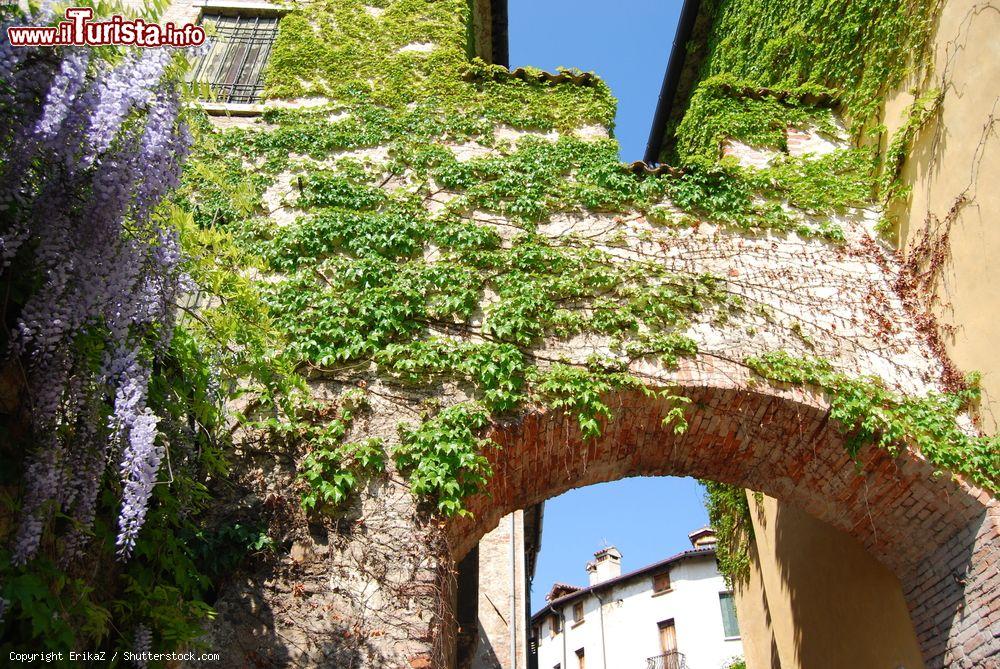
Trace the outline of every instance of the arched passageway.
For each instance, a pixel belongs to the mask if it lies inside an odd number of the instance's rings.
[[[1000,532],[1000,509],[987,493],[960,480],[938,474],[921,456],[907,450],[894,456],[884,449],[866,447],[853,459],[846,450],[838,423],[829,419],[829,408],[823,395],[796,388],[779,389],[753,383],[746,371],[691,366],[682,374],[678,390],[692,400],[688,414],[689,428],[681,435],[662,422],[671,405],[638,393],[623,393],[607,398],[615,416],[597,439],[583,440],[575,417],[559,413],[534,412],[496,428],[490,436],[501,446],[490,454],[494,472],[487,493],[469,501],[474,516],[454,519],[448,529],[452,557],[459,560],[508,512],[527,507],[576,487],[640,475],[691,475],[761,491],[794,506],[848,533],[899,578],[927,667],[982,667],[996,642],[989,630],[1000,606],[997,594],[997,539]]]

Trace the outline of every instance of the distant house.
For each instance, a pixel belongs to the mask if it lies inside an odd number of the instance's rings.
[[[743,653],[732,594],[718,570],[715,555],[715,532],[710,528],[703,528],[688,535],[694,548],[626,574],[621,573],[622,554],[613,546],[600,550],[586,567],[590,577],[589,587],[577,587],[556,582],[547,597],[549,604],[533,615],[531,621],[538,669],[719,669]]]

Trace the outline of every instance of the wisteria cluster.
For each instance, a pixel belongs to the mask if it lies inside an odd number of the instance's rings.
[[[110,461],[119,460],[123,490],[117,550],[122,558],[129,556],[144,519],[165,446],[147,401],[151,369],[170,342],[175,302],[185,283],[177,234],[153,211],[166,192],[178,183],[180,164],[190,143],[176,88],[167,75],[173,55],[169,49],[152,49],[104,58],[87,49],[14,48],[6,40],[6,25],[1,26],[0,46],[0,260],[4,283],[31,277],[31,289],[6,311],[7,323],[15,323],[4,363],[21,367],[32,446],[26,457],[24,498],[12,559],[20,565],[35,556],[56,510],[70,518],[72,529],[59,538],[63,560],[79,554],[93,522],[100,483]]]

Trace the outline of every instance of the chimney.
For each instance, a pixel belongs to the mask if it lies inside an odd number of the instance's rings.
[[[707,526],[694,531],[689,534],[689,539],[695,549],[714,548],[716,544],[716,531],[712,528]]]
[[[621,575],[621,562],[622,554],[613,546],[609,546],[594,553],[595,560],[587,563],[586,568],[589,574],[589,583],[591,586],[596,585],[617,577]]]

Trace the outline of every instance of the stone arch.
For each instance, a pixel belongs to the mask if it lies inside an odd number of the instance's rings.
[[[667,401],[628,391],[605,398],[615,413],[598,438],[584,441],[574,416],[539,410],[497,426],[490,435],[499,447],[488,454],[494,470],[487,492],[468,501],[472,516],[452,520],[447,529],[453,559],[459,560],[505,515],[578,487],[634,476],[694,476],[753,489],[785,501],[851,535],[899,579],[927,667],[984,667],[997,645],[990,628],[996,625],[1000,608],[997,540],[1000,535],[1000,506],[988,493],[957,478],[939,474],[921,455],[908,449],[896,454],[868,445],[853,459],[844,447],[845,436],[829,415],[829,404],[823,394],[812,390],[755,383],[747,372],[730,369],[724,372],[691,366],[679,376],[676,389],[691,400],[686,433],[678,434],[662,421],[670,407]]]

